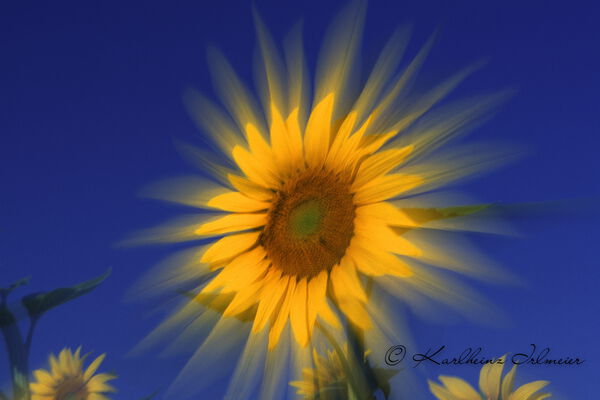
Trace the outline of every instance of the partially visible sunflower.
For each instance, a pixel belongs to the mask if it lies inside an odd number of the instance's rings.
[[[33,372],[36,381],[30,384],[31,400],[108,400],[107,394],[116,390],[105,382],[117,378],[113,375],[106,373],[95,374],[98,368],[104,359],[105,354],[99,355],[84,371],[83,364],[88,355],[80,356],[81,347],[77,349],[74,354],[70,349],[66,348],[60,352],[58,358],[51,354],[49,358],[50,370],[39,369]]]
[[[447,104],[434,113],[429,111],[472,71],[470,67],[420,96],[409,96],[409,88],[433,41],[429,43],[397,74],[408,37],[407,31],[397,31],[383,50],[361,91],[353,91],[356,75],[356,61],[364,15],[364,2],[354,2],[340,16],[326,38],[317,71],[312,107],[307,104],[308,89],[302,46],[298,30],[290,36],[282,59],[258,17],[257,28],[261,58],[262,84],[258,88],[263,102],[262,111],[222,55],[215,50],[209,52],[213,72],[227,113],[200,94],[191,95],[190,108],[205,131],[209,132],[226,160],[216,160],[213,154],[197,148],[190,153],[221,185],[215,195],[212,182],[168,186],[157,197],[222,214],[207,221],[203,215],[152,233],[149,239],[160,241],[212,240],[210,247],[192,250],[181,269],[170,267],[169,277],[157,286],[181,288],[183,283],[191,283],[194,289],[185,291],[192,300],[151,335],[150,341],[168,331],[178,330],[186,347],[195,338],[202,343],[186,369],[189,380],[197,384],[196,361],[209,365],[219,346],[225,348],[244,331],[230,324],[233,317],[251,326],[246,347],[234,381],[244,380],[248,370],[256,371],[259,360],[253,356],[265,335],[267,352],[275,350],[290,328],[294,350],[306,349],[315,336],[318,321],[339,332],[347,322],[361,332],[387,325],[392,317],[371,304],[371,293],[384,289],[409,301],[422,294],[460,305],[464,294],[438,275],[431,265],[467,272],[457,259],[439,252],[433,239],[423,247],[410,239],[409,231],[427,232],[433,223],[473,212],[480,208],[429,208],[417,196],[489,165],[482,152],[471,148],[462,153],[431,153],[475,123],[500,97],[484,96],[458,104]],[[196,312],[199,304],[214,313]],[[447,228],[433,225],[435,234]],[[283,365],[269,369],[282,373]],[[277,357],[267,356],[267,364]],[[277,374],[269,372],[274,383]]]
[[[516,371],[516,365],[502,378],[504,363],[485,364],[481,370],[479,380],[479,392],[468,383],[460,378],[447,376],[439,376],[442,386],[429,380],[429,388],[438,400],[540,400],[551,397],[551,393],[538,393],[550,382],[541,380],[528,383],[514,389],[514,382]],[[504,362],[506,357],[500,358]]]
[[[297,395],[306,400],[339,400],[344,399],[375,398],[375,392],[380,389],[389,390],[389,380],[396,374],[397,370],[377,368],[372,367],[368,360],[368,352],[365,352],[364,357],[356,357],[350,353],[347,344],[341,347],[337,347],[326,351],[326,356],[321,355],[313,347],[313,367],[302,369],[302,379],[290,382],[290,385],[297,388]]]

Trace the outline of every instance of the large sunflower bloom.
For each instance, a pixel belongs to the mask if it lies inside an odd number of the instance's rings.
[[[429,381],[429,386],[432,393],[438,400],[540,400],[551,397],[551,393],[540,393],[539,391],[550,383],[547,381],[536,381],[527,383],[515,389],[514,382],[516,371],[516,365],[502,378],[504,363],[496,363],[483,366],[480,373],[479,383],[480,393],[468,383],[460,378],[447,376],[439,376],[442,385]],[[505,360],[504,356],[501,360]]]
[[[222,213],[218,217],[196,223],[192,218],[153,233],[149,238],[161,241],[214,240],[207,248],[193,249],[182,270],[170,268],[169,277],[158,284],[169,287],[190,281],[196,290],[185,290],[193,300],[155,332],[177,329],[187,343],[212,323],[222,325],[210,334],[194,358],[206,360],[202,352],[212,352],[222,337],[234,337],[224,331],[230,316],[251,324],[249,344],[261,341],[257,337],[265,334],[268,350],[276,349],[288,325],[297,348],[306,348],[315,335],[319,322],[336,331],[347,321],[362,332],[371,329],[375,317],[387,319],[382,310],[370,304],[374,286],[380,278],[387,290],[408,299],[416,289],[435,298],[459,302],[462,293],[413,260],[464,271],[456,262],[431,249],[427,251],[407,237],[406,232],[428,228],[426,224],[460,215],[464,210],[415,207],[413,197],[464,176],[485,165],[480,152],[451,153],[423,160],[432,152],[462,131],[499,99],[492,95],[457,104],[447,104],[434,114],[428,111],[456,86],[473,68],[466,69],[421,96],[408,96],[409,86],[431,46],[431,41],[396,75],[407,40],[407,31],[398,31],[385,47],[361,91],[354,91],[356,57],[363,20],[363,3],[353,3],[337,20],[325,41],[318,66],[312,107],[307,107],[308,89],[300,36],[296,31],[286,43],[285,58],[281,58],[261,22],[257,20],[262,76],[261,89],[262,111],[221,54],[212,49],[209,53],[215,79],[227,113],[198,93],[190,97],[190,107],[204,131],[209,132],[228,163],[215,161],[214,154],[197,149],[188,152],[194,160],[203,164],[222,185],[214,195],[210,182],[167,186],[157,197]],[[218,317],[197,317],[193,312],[198,303],[218,313]],[[247,347],[243,362],[256,362]]]
[[[60,353],[57,359],[52,353],[49,358],[50,370],[39,369],[34,372],[35,382],[30,384],[31,400],[108,400],[107,394],[116,390],[105,382],[115,379],[114,375],[105,373],[95,374],[106,355],[102,354],[98,357],[84,370],[83,366],[86,356],[80,357],[80,347],[74,353],[69,349],[64,348]]]
[[[368,122],[356,127],[356,114],[348,115],[331,142],[332,113],[336,95],[330,92],[311,112],[303,138],[295,113],[283,120],[277,108],[272,108],[273,123],[270,132],[270,146],[252,124],[246,125],[249,149],[236,146],[231,153],[246,178],[231,177],[231,183],[239,189],[212,198],[207,205],[233,213],[198,227],[197,233],[203,235],[228,235],[218,241],[205,252],[201,260],[222,270],[200,293],[207,294],[217,291],[236,294],[223,315],[234,316],[258,305],[252,332],[257,333],[269,325],[270,348],[276,344],[286,322],[290,321],[296,341],[303,346],[307,344],[318,316],[334,326],[338,323],[326,300],[331,298],[352,322],[364,330],[371,324],[363,306],[367,299],[360,276],[372,277],[387,274],[403,278],[411,276],[411,269],[393,253],[409,256],[419,255],[419,249],[393,231],[388,222],[398,225],[415,225],[411,219],[385,200],[406,192],[423,183],[423,179],[417,175],[397,173],[384,174],[406,160],[412,151],[412,146],[397,148],[374,154],[385,140],[385,135],[373,143],[362,141]]]

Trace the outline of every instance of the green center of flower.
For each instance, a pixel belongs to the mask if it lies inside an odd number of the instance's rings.
[[[323,219],[323,209],[317,200],[312,199],[299,204],[296,208],[291,211],[289,223],[291,233],[300,239],[306,239],[316,234],[320,230]]]

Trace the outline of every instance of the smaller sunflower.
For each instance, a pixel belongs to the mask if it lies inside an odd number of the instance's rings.
[[[334,351],[329,350],[326,357],[319,354],[315,351],[313,352],[314,368],[304,368],[302,372],[302,380],[290,382],[290,385],[297,388],[297,394],[305,399],[313,399],[320,398],[320,391],[335,391],[336,394],[343,394],[347,397],[348,386],[346,374],[344,370],[344,363],[340,356]],[[348,352],[346,347],[345,352]]]
[[[80,356],[81,347],[77,349],[74,354],[70,349],[65,348],[60,353],[57,359],[52,353],[49,358],[50,371],[39,369],[33,372],[36,382],[30,384],[31,400],[107,400],[106,394],[117,391],[105,382],[116,378],[116,376],[106,373],[102,373],[94,375],[104,358],[105,354],[98,356],[84,371],[83,364],[88,355]]]
[[[429,380],[429,388],[436,398],[440,400],[542,400],[550,397],[551,393],[537,393],[550,382],[541,380],[532,382],[525,384],[514,390],[514,380],[516,372],[516,364],[502,379],[503,365],[506,358],[502,357],[502,363],[487,364],[483,366],[480,373],[479,384],[480,393],[476,390],[468,383],[460,378],[447,376],[439,376],[442,386]]]
[[[290,385],[297,389],[297,395],[304,400],[325,400],[354,399],[372,396],[374,392],[380,389],[389,393],[389,381],[398,371],[391,369],[384,369],[371,366],[368,360],[369,351],[365,352],[363,358],[359,359],[349,352],[348,345],[339,346],[332,350],[328,350],[325,355],[321,355],[313,347],[313,368],[302,368],[302,379],[290,382]]]

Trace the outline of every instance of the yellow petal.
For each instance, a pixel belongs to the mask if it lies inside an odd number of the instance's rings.
[[[521,386],[514,392],[510,395],[509,400],[529,400],[532,395],[536,392],[540,390],[549,384],[549,381],[536,381],[525,384]]]
[[[260,235],[260,232],[249,232],[247,233],[237,234],[224,237],[216,242],[207,249],[202,256],[201,261],[202,263],[217,264],[227,261],[255,245]]]
[[[335,158],[335,164],[338,168],[351,169],[362,159],[365,154],[364,151],[359,151],[360,144],[363,139],[363,135],[372,122],[372,118],[370,116],[359,128],[359,129],[346,140],[342,142]]]
[[[231,214],[206,223],[201,226],[194,232],[199,235],[214,235],[226,233],[246,230],[265,225],[267,221],[267,214]]]
[[[367,275],[372,276],[379,276],[387,274],[400,277],[408,277],[414,274],[409,266],[392,254],[379,250],[368,248],[365,243],[355,236],[352,240],[351,244],[347,250],[346,255],[352,259],[358,270]]]
[[[271,316],[280,302],[287,288],[289,280],[289,276],[281,277],[280,272],[273,271],[266,280],[262,291],[261,291],[259,304],[252,328],[252,333],[256,333],[260,331],[265,327]]]
[[[358,327],[363,330],[368,330],[371,326],[371,320],[363,304],[357,300],[351,297],[343,297],[343,294],[336,292],[334,288],[337,304],[341,310],[348,318],[352,323]]]
[[[399,165],[404,162],[413,151],[413,146],[409,145],[398,149],[391,149],[377,153],[369,157],[361,163],[356,177],[351,189],[355,191],[377,177],[385,174]]]
[[[66,348],[59,353],[59,357],[58,358],[60,366],[61,364],[61,368],[66,374],[70,374],[70,352],[71,351]]]
[[[334,93],[329,93],[318,103],[312,111],[307,124],[304,140],[304,147],[306,160],[309,166],[317,166],[324,162],[329,149],[331,122],[334,104]]]
[[[341,325],[339,319],[329,306],[327,298],[327,285],[329,282],[329,273],[328,274],[325,270],[311,280],[311,298],[314,296],[316,303],[314,303],[317,309],[317,315],[334,328],[339,329]],[[312,310],[312,306],[308,308]]]
[[[352,261],[349,257],[343,257],[339,265],[334,266],[331,272],[331,281],[334,287],[337,288],[336,293],[343,293],[344,297],[352,297],[363,302],[367,302],[367,296],[357,274],[356,269]]]
[[[294,298],[296,289],[296,278],[291,276],[280,306],[274,310],[273,319],[273,323],[269,332],[269,341],[268,346],[269,350],[273,349],[277,344],[289,317],[292,300]]]
[[[266,164],[266,159],[258,157],[247,151],[240,146],[235,146],[232,152],[234,160],[241,170],[252,182],[265,188],[275,188],[279,186],[279,182],[272,170],[269,169]]]
[[[392,174],[378,177],[372,180],[357,191],[354,196],[355,204],[360,205],[374,203],[393,198],[414,188],[424,183],[424,179],[417,175],[401,174]]]
[[[470,400],[471,399],[481,399],[481,397],[473,387],[462,379],[453,377],[445,376],[440,376],[439,378],[440,380],[451,394],[460,399]]]
[[[512,393],[514,385],[514,379],[516,372],[516,365],[514,365],[511,369],[505,376],[502,382],[501,393],[503,399],[508,399],[508,398],[511,392]]]
[[[285,125],[285,122],[275,104],[271,103],[270,109],[271,113],[270,140],[274,156],[279,166],[284,161],[289,160],[292,156],[290,148],[288,144],[288,136],[287,129]]]
[[[251,123],[246,123],[245,128],[246,136],[250,150],[252,154],[259,158],[271,159],[271,149],[266,141],[263,136],[255,125]]]
[[[490,364],[486,364],[481,368],[480,372],[479,381],[479,386],[480,390],[484,395],[489,396],[490,389],[492,389],[489,382],[488,381],[488,377],[490,369],[492,365]],[[498,396],[494,397],[495,398]]]
[[[105,358],[105,354],[102,354],[93,361],[88,367],[85,372],[83,376],[84,381],[86,381],[90,379],[94,374],[97,370],[99,366]]]
[[[290,311],[290,320],[293,332],[297,342],[303,347],[307,345],[309,338],[307,308],[307,281],[305,278],[300,280],[297,284],[295,292],[291,302]]]
[[[116,392],[115,388],[110,385],[105,383],[107,380],[112,379],[112,376],[107,376],[107,374],[101,374],[92,377],[88,382],[87,385],[89,391],[98,394],[109,392]]]
[[[412,257],[420,257],[423,253],[419,248],[408,240],[399,235],[382,222],[360,218],[355,218],[355,236],[368,247],[379,249],[386,252],[392,252],[396,254]]]
[[[369,155],[374,153],[378,151],[381,147],[391,139],[398,134],[398,130],[396,129],[391,131],[383,134],[373,134],[363,137],[361,144],[360,150],[358,152],[361,157],[365,155]]]
[[[252,198],[259,201],[267,202],[271,200],[273,196],[273,192],[245,178],[231,174],[227,175],[229,181],[234,188],[248,197]]]
[[[105,396],[101,394],[95,393],[90,393],[87,398],[87,400],[107,400],[109,399]]]
[[[456,399],[446,388],[431,381],[428,381],[429,387],[430,390],[435,397],[439,400],[456,400]]]
[[[529,398],[528,400],[541,400],[552,397],[551,396],[551,393],[539,393]]]
[[[73,364],[75,368],[76,369],[74,370],[78,372],[82,370],[83,366],[82,358],[80,356],[81,350],[81,346],[79,346],[73,356]]]
[[[316,318],[311,314],[316,310],[318,316],[334,328],[338,329],[341,327],[339,319],[329,306],[327,294],[327,288],[329,280],[329,273],[323,270],[320,274],[312,278],[310,282],[309,289],[310,291],[309,296],[311,300],[308,319],[313,322]],[[309,324],[309,329],[313,329],[313,326]],[[314,298],[314,304],[312,301]]]
[[[273,154],[275,158],[278,168],[288,175],[292,168],[302,156],[302,145],[299,127],[292,132],[288,132],[288,128],[279,111],[275,105],[271,104],[271,120],[270,138],[273,149]]]
[[[489,397],[494,398],[498,398],[500,394],[501,378],[502,373],[503,369],[503,364],[499,363],[495,363],[493,364],[487,364],[481,368],[479,383],[480,389],[483,393]],[[505,361],[505,356],[501,359]]]
[[[242,288],[236,294],[231,302],[224,311],[223,314],[225,316],[232,316],[236,315],[245,311],[249,308],[258,303],[260,294],[260,291],[265,283],[264,280],[258,280],[253,283]]]
[[[341,160],[347,152],[348,142],[350,135],[351,134],[357,119],[357,111],[352,111],[345,117],[336,134],[327,157],[327,164],[331,166],[335,166],[340,164]],[[358,140],[355,145],[358,146]]]
[[[326,292],[328,276],[327,271],[321,271],[319,274],[308,281],[308,286],[307,301],[308,307],[307,314],[307,318],[309,337],[312,337],[313,328],[318,314],[319,305],[326,300]]]
[[[252,212],[266,210],[270,207],[270,203],[256,200],[248,197],[239,192],[228,192],[214,197],[208,201],[207,206],[226,211],[235,212]]]
[[[319,306],[318,314],[323,320],[336,329],[339,329],[341,326],[340,321],[338,317],[331,309],[329,305],[326,296]]]
[[[49,361],[51,369],[51,374],[55,377],[57,377],[62,374],[62,371],[59,363],[57,359],[54,355],[55,354],[51,354],[49,358]]]
[[[242,254],[234,259],[216,276],[206,285],[200,293],[203,294],[209,293],[222,286],[224,292],[233,292],[238,290],[243,287],[252,283],[261,277],[265,272],[267,264],[263,263],[266,254],[263,248],[259,246],[250,251]]]
[[[288,145],[290,148],[291,153],[295,162],[303,158],[303,147],[302,136],[298,119],[299,117],[299,108],[295,108],[290,114],[286,120],[286,125],[288,133]]]
[[[379,202],[357,207],[355,212],[356,212],[357,219],[363,219],[367,220],[372,219],[376,219],[384,222],[390,225],[397,226],[416,227],[421,225],[410,218],[408,214],[402,210],[387,202]]]
[[[265,175],[263,178],[268,182],[270,181],[276,183],[282,179],[281,170],[276,166],[273,152],[269,145],[255,125],[251,123],[247,123],[245,127],[246,135],[251,153],[254,159],[260,163]]]
[[[37,382],[42,385],[51,387],[54,383],[54,380],[50,374],[46,371],[42,369],[39,369],[34,371],[34,376]]]
[[[30,386],[30,390],[31,390],[33,394],[42,395],[51,395],[55,393],[55,389],[52,387],[39,383],[31,383]]]

